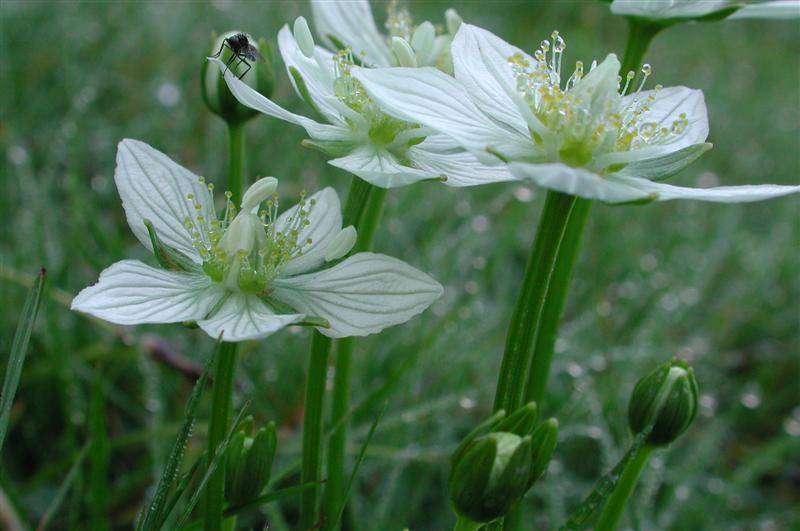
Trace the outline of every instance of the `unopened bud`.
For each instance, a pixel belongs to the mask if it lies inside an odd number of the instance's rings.
[[[636,434],[653,427],[647,438],[647,443],[658,446],[669,444],[679,437],[692,423],[698,413],[698,387],[692,368],[686,363],[676,358],[669,362],[663,364],[641,379],[634,388],[630,401],[628,414],[630,430]]]
[[[270,98],[273,91],[275,80],[273,65],[273,50],[271,44],[262,39],[255,42],[248,37],[248,45],[254,47],[259,56],[254,61],[250,58],[246,59],[249,67],[232,56],[235,54],[225,40],[242,32],[232,31],[218,36],[212,36],[210,48],[206,56],[214,56],[218,54],[218,59],[224,63],[247,84],[265,96]],[[254,110],[239,103],[231,93],[218,67],[212,64],[204,57],[201,69],[201,90],[203,99],[209,109],[230,124],[235,124],[243,122],[257,115],[258,111]]]
[[[225,497],[228,502],[233,505],[245,503],[258,497],[269,481],[277,444],[277,438],[275,424],[271,423],[253,433],[253,422],[250,418],[249,424],[245,421],[233,436],[226,453],[225,488]]]

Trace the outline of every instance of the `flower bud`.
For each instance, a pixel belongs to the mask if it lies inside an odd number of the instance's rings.
[[[557,436],[557,422],[552,418],[535,429],[537,413],[535,403],[530,403],[507,417],[501,412],[467,436],[453,454],[451,472],[448,482],[449,496],[455,511],[461,517],[476,522],[486,523],[503,516],[509,508],[521,499],[546,468],[555,448]]]
[[[660,366],[640,380],[635,387],[631,396],[628,414],[630,428],[634,434],[639,433],[652,426],[652,430],[647,438],[647,443],[658,446],[669,444],[679,437],[692,423],[698,413],[698,386],[692,369],[684,361],[675,359]]]
[[[257,497],[265,487],[269,481],[277,444],[277,438],[275,424],[271,422],[266,427],[262,427],[253,434],[253,423],[252,418],[247,418],[233,436],[226,452],[225,493],[226,500],[233,505],[245,503]]]
[[[209,109],[230,124],[236,124],[241,123],[257,115],[258,111],[249,108],[239,103],[231,93],[220,71],[216,66],[211,67],[208,60],[204,58],[201,70],[201,88],[203,99]],[[271,44],[263,39],[259,39],[258,43],[250,40],[249,44],[255,47],[262,57],[254,61],[248,60],[251,67],[242,78],[244,82],[268,98],[272,96],[275,80],[273,64],[273,49]],[[226,39],[241,32],[233,31],[218,36],[212,35],[211,43],[208,56],[212,56],[220,52],[219,58],[222,62],[227,64],[233,53],[229,47],[223,44]],[[238,60],[234,59],[230,66],[237,75],[241,75],[248,67],[243,64],[237,67]]]

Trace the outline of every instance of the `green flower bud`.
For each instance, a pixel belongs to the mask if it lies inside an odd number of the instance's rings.
[[[448,486],[450,499],[456,513],[461,517],[476,522],[486,523],[503,516],[511,506],[521,499],[546,468],[555,448],[557,436],[557,422],[552,418],[535,429],[537,414],[535,403],[530,403],[507,417],[502,411],[470,433],[454,452]]]
[[[204,56],[201,71],[201,89],[203,99],[209,109],[230,124],[237,124],[256,116],[259,112],[240,104],[231,93],[218,67],[210,64]],[[255,61],[248,61],[251,67],[242,78],[243,81],[265,96],[271,97],[275,82],[275,75],[273,65],[274,50],[271,43],[259,38],[258,43],[250,40],[250,44],[256,48],[262,58]],[[219,58],[222,62],[227,64],[233,53],[227,45],[223,45],[226,39],[241,32],[231,31],[218,36],[212,34],[211,44],[207,56],[212,56],[221,51]],[[239,76],[247,70],[247,66],[234,59],[230,67]]]
[[[241,504],[257,498],[269,481],[277,444],[276,426],[272,422],[256,431],[253,436],[253,423],[252,418],[248,417],[233,436],[226,452],[225,491],[226,500],[233,505]]]
[[[647,443],[658,446],[669,444],[679,437],[692,423],[698,413],[698,386],[692,369],[684,361],[675,359],[660,366],[640,380],[635,387],[631,396],[628,415],[630,428],[633,433],[640,433],[652,425],[652,430],[647,439]]]

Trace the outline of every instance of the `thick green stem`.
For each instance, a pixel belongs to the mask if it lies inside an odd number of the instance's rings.
[[[546,294],[534,346],[523,403],[534,401],[541,407],[544,398],[560,322],[564,309],[575,263],[577,259],[584,228],[591,208],[592,201],[577,197],[570,214],[561,244],[557,254],[556,261],[549,288]]]
[[[313,334],[306,379],[301,471],[301,484],[321,481],[321,472],[323,417],[325,388],[327,369],[327,362],[331,344],[331,339],[315,331]],[[301,498],[299,529],[305,531],[313,528],[317,525],[318,513],[318,503],[320,487],[316,485],[303,491]]]
[[[235,123],[228,123],[229,141],[229,165],[227,185],[226,190],[232,191],[232,197],[235,202],[241,202],[244,177],[245,151],[244,132],[245,122],[239,122]]]
[[[477,531],[483,524],[467,519],[463,517],[459,517],[452,531]]]
[[[550,190],[547,195],[541,218],[525,271],[523,281],[508,330],[507,339],[495,396],[494,411],[504,409],[509,413],[520,407],[525,394],[526,376],[530,367],[531,351],[535,340],[550,283],[553,277],[559,250],[566,231],[566,226],[576,200],[573,196]]]
[[[630,497],[634,490],[651,454],[656,447],[645,445],[627,464],[623,470],[622,474],[595,527],[595,531],[614,531]]]
[[[620,68],[620,72],[624,79],[625,74],[630,71],[637,72],[642,65],[644,56],[652,40],[655,36],[662,28],[662,26],[646,23],[640,20],[633,18],[628,18],[629,26],[628,39],[622,63]]]
[[[222,343],[221,350],[215,367],[212,391],[212,407],[208,430],[208,444],[207,459],[210,464],[218,447],[224,439],[229,429],[232,405],[232,400],[238,343]],[[205,531],[219,531],[223,529],[224,490],[225,482],[225,462],[223,458],[218,464],[214,474],[209,478],[206,488]]]
[[[330,517],[339,513],[342,504],[345,487],[345,469],[347,438],[347,422],[342,422],[349,410],[352,360],[355,338],[344,338],[337,341],[335,373],[333,391],[331,417],[330,421],[332,425],[341,424],[331,435],[329,440],[325,505],[325,514]],[[386,189],[374,187],[355,177],[344,210],[344,225],[355,225],[358,232],[358,238],[352,252],[363,252],[371,249],[384,204]],[[327,530],[335,528],[332,519],[328,518],[324,527]],[[366,201],[362,199],[365,195],[362,190],[367,187]]]

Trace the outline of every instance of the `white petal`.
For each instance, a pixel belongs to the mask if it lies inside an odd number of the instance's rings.
[[[215,58],[208,58],[223,71],[225,80],[234,97],[242,104],[253,109],[268,115],[303,127],[313,139],[336,141],[349,140],[352,135],[349,128],[336,125],[321,124],[309,118],[289,112],[262,95],[245,83],[237,78],[230,69],[226,69],[224,63]]]
[[[372,145],[367,145],[359,147],[346,156],[328,161],[329,164],[347,171],[376,186],[383,188],[393,188],[407,185],[418,181],[437,178],[438,174],[409,166],[399,161],[396,157],[386,150]]]
[[[171,323],[203,319],[226,292],[202,273],[186,273],[157,269],[135,260],[124,260],[114,264],[102,272],[97,283],[84,289],[73,300],[70,308],[117,324],[128,325],[148,323]]]
[[[248,295],[240,293],[231,293],[224,303],[209,319],[198,321],[198,325],[210,336],[216,339],[222,334],[223,340],[233,342],[258,339],[266,337],[287,326],[302,320],[305,316],[301,314],[292,314],[280,315],[276,314],[262,301],[255,295]]]
[[[311,238],[312,243],[305,248],[302,255],[290,261],[285,265],[282,274],[287,275],[293,275],[315,269],[324,263],[324,256],[330,243],[342,228],[342,217],[339,197],[333,188],[328,187],[311,196],[307,201],[314,200],[315,204],[311,210],[308,225],[301,229],[298,238],[299,243]],[[276,223],[276,229],[281,232],[286,228],[289,220],[297,211],[299,206],[295,205],[280,215]]]
[[[749,4],[732,14],[729,18],[733,19],[752,18],[791,19],[800,18],[800,1],[796,0],[776,0],[764,2]]]
[[[687,0],[681,1],[649,0],[614,0],[611,5],[611,12],[617,15],[626,16],[631,16],[650,19],[691,18],[702,17],[721,10],[729,8],[732,4],[731,0]]]
[[[384,111],[399,118],[427,126],[451,137],[482,160],[490,164],[499,162],[494,156],[487,153],[487,148],[491,147],[509,157],[517,158],[530,155],[535,148],[529,135],[505,128],[493,121],[472,102],[463,86],[455,79],[434,68],[400,68],[374,69],[354,68],[352,74],[360,80],[371,97],[376,100]]]
[[[369,253],[359,253],[329,269],[306,275],[288,278],[281,278],[274,281],[274,297],[307,314],[324,318],[332,325],[327,329],[318,329],[321,333],[333,337],[361,336],[378,332],[387,327],[405,322],[423,311],[442,294],[442,286],[429,276],[399,260],[384,255]]]
[[[199,177],[176,163],[159,151],[140,141],[125,138],[118,145],[115,175],[115,180],[131,230],[143,245],[152,250],[152,245],[143,220],[150,219],[161,241],[200,264],[201,259],[184,224],[187,217],[193,220],[201,214],[208,220],[216,217],[207,186],[199,182]],[[200,210],[194,209],[194,200],[200,204]],[[190,194],[194,196],[193,200],[187,199]]]
[[[410,148],[407,154],[408,158],[419,168],[433,175],[438,175],[445,178],[444,184],[456,187],[471,186],[516,180],[505,165],[497,165],[491,166],[481,163],[473,154],[453,145],[453,141],[441,135],[434,135],[428,137],[421,143]],[[447,142],[441,142],[442,137]]]
[[[539,130],[544,128],[517,95],[517,83],[508,61],[512,55],[520,54],[533,64],[534,60],[520,49],[511,45],[490,32],[472,25],[462,23],[452,43],[451,51],[454,67],[454,75],[463,85],[475,103],[487,114],[500,123],[527,136],[529,122],[532,117],[535,121],[533,129]],[[522,111],[528,111],[525,115],[528,120],[523,117]]]
[[[633,162],[617,173],[626,176],[643,178],[651,180],[660,180],[674,175],[693,162],[713,146],[709,143],[701,143],[692,145],[677,151],[646,160]]]
[[[642,115],[639,123],[654,122],[658,128],[665,127],[670,128],[674,121],[678,120],[681,114],[685,114],[688,124],[684,132],[667,142],[629,151],[609,153],[600,157],[596,161],[599,167],[605,167],[611,164],[624,163],[641,160],[645,160],[671,153],[692,145],[702,143],[707,139],[709,131],[708,116],[704,98],[703,91],[680,86],[665,88],[657,92],[655,101],[649,105],[650,109]],[[637,97],[643,101],[654,91],[643,91],[638,95],[630,95],[622,98],[622,105],[627,106]]]
[[[319,47],[314,47],[314,58],[305,57],[288,25],[284,25],[278,35],[278,43],[280,52],[291,81],[298,95],[304,97],[291,69],[295,69],[302,78],[302,82],[316,109],[325,116],[328,121],[336,125],[345,125],[339,110],[338,100],[335,96],[333,90],[334,77],[332,57],[331,53]]]
[[[663,183],[623,176],[616,175],[608,177],[616,182],[638,188],[644,193],[657,196],[656,200],[663,201],[677,199],[683,199],[727,203],[735,203],[759,201],[797,193],[800,193],[800,186],[792,186],[768,184],[760,185],[729,186],[708,188],[695,188],[675,186]]]
[[[357,58],[363,58],[365,64],[383,67],[392,65],[391,53],[386,43],[386,39],[378,30],[370,9],[369,1],[363,0],[349,1],[327,0],[312,0],[311,4],[315,29],[330,50],[337,50],[336,46],[329,37],[332,36],[341,43],[350,47]]]
[[[631,202],[649,199],[650,193],[623,182],[613,181],[581,168],[576,168],[557,163],[553,164],[512,163],[508,165],[511,173],[520,179],[531,181],[545,188],[589,199],[594,199],[611,203]]]

